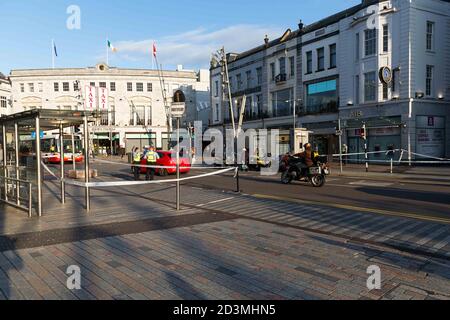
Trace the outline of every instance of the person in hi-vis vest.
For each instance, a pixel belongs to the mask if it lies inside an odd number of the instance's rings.
[[[139,148],[136,147],[133,151],[132,155],[133,157],[133,163],[135,166],[133,167],[134,171],[134,176],[135,180],[139,180],[140,173],[141,157],[141,153],[139,152]]]
[[[159,154],[156,152],[154,147],[152,145],[146,154],[147,164],[147,165],[152,166],[156,166],[157,162],[157,161],[159,158]],[[146,180],[154,180],[155,168],[147,168],[146,173]]]

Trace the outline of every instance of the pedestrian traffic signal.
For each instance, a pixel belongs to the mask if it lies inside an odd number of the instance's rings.
[[[365,128],[361,128],[360,131],[360,136],[362,139],[366,139],[367,137],[366,133],[366,129]]]

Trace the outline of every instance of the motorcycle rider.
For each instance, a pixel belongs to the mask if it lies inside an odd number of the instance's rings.
[[[313,167],[314,165],[315,154],[312,150],[312,146],[310,143],[306,143],[304,146],[305,151],[297,154],[293,156],[303,160],[303,166],[301,167],[302,171],[302,174],[304,174],[307,168]]]

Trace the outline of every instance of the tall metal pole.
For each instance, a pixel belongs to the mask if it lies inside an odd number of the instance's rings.
[[[65,191],[64,172],[64,137],[63,126],[64,125],[60,124],[59,128],[60,142],[59,140],[60,146],[60,176],[61,182],[60,180],[61,192],[61,203],[65,205]]]
[[[72,163],[73,171],[76,171],[75,152],[75,140],[74,136],[75,132],[75,128],[76,127],[72,126],[72,133],[71,137],[72,149]]]
[[[14,127],[15,152],[15,162],[16,180],[17,178],[16,187],[16,203],[19,207],[20,203],[20,184],[18,180],[20,180],[19,156],[19,135],[18,124],[19,123],[15,122]]]
[[[38,217],[42,217],[42,176],[41,155],[41,149],[40,128],[40,120],[39,115],[37,115],[35,120],[36,138],[36,166],[37,174],[36,178],[37,182],[37,213]]]
[[[89,147],[90,149],[89,140],[89,133],[87,115],[84,115],[83,119],[84,135],[84,147],[85,151],[84,155],[85,175],[85,184],[89,183],[89,176],[90,172],[89,165]],[[90,210],[90,190],[88,186],[86,184],[85,191],[85,197],[86,211],[89,212]]]
[[[342,137],[341,120],[339,116],[338,120],[338,124],[339,138],[339,145],[340,163],[340,172],[343,173],[343,164],[342,147]]]
[[[366,172],[370,171],[369,170],[368,167],[369,167],[368,162],[368,154],[367,137],[367,132],[366,125],[364,122],[363,126],[364,136],[363,135],[364,141],[364,146],[365,160],[365,164]]]
[[[177,151],[176,160],[177,182],[176,183],[176,207],[177,211],[180,211],[180,180],[179,182],[180,176],[180,163],[179,165],[180,159],[180,137],[179,133],[180,125],[180,119],[181,118],[177,117],[177,135],[176,133],[177,139],[177,148],[176,153]]]
[[[2,153],[3,151],[3,163],[2,167],[4,176],[4,200],[6,201],[8,200],[7,191],[7,182],[6,178],[8,177],[7,160],[7,148],[6,131],[6,127],[4,124],[2,127],[3,148]]]

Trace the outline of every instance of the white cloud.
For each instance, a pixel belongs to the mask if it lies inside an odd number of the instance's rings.
[[[149,39],[137,41],[119,41],[114,44],[118,48],[117,59],[131,60],[132,59],[151,59],[153,42],[156,41],[158,53],[158,58],[159,62],[165,65],[174,66],[178,64],[182,64],[189,68],[209,67],[210,55],[224,45],[227,52],[241,52],[247,50],[264,43],[264,38],[266,34],[272,39],[280,36],[284,30],[276,27],[253,25],[235,25],[225,28],[211,31],[205,28],[199,28],[182,33],[163,37],[159,39]]]

